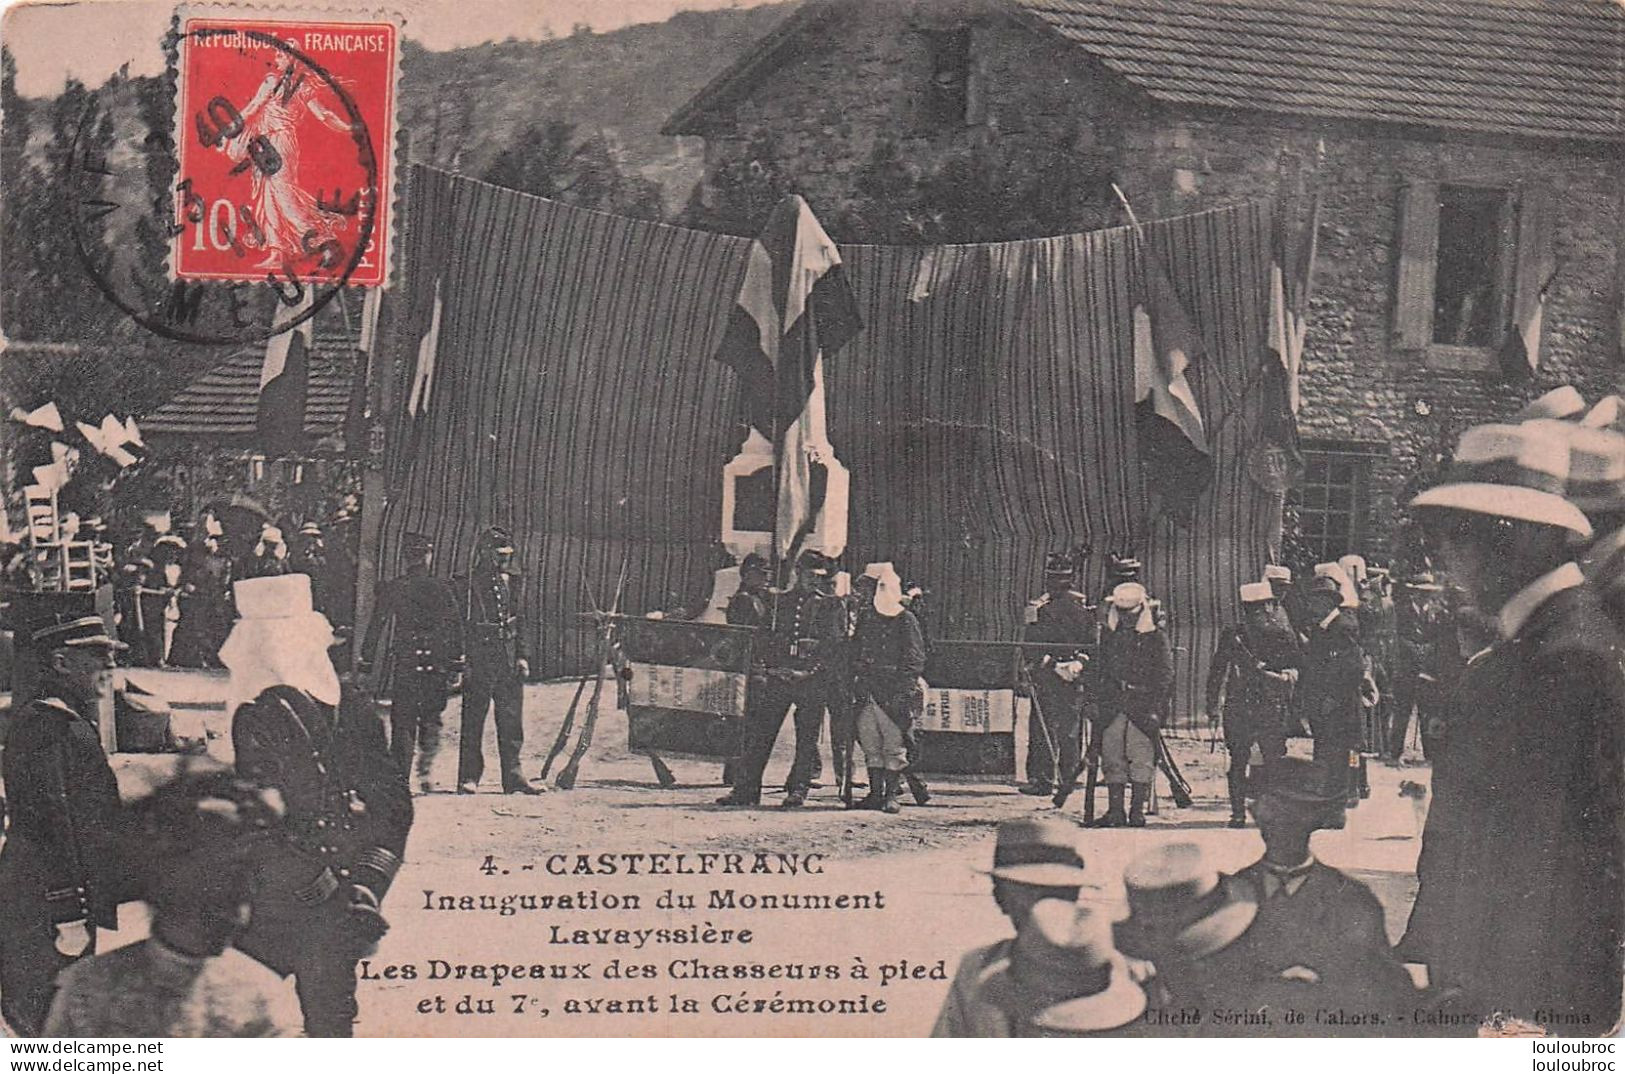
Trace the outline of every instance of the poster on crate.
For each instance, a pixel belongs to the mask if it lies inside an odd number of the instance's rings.
[[[620,628],[620,644],[626,660],[628,707],[628,748],[636,752],[653,752],[663,756],[726,760],[738,755],[754,631],[748,628],[698,622],[627,618]]]

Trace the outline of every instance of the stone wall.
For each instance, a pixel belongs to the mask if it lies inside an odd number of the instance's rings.
[[[1287,212],[1300,212],[1316,186],[1323,198],[1317,269],[1303,375],[1302,431],[1306,438],[1364,443],[1372,452],[1366,550],[1380,558],[1392,553],[1408,481],[1467,424],[1510,413],[1526,399],[1554,384],[1572,381],[1591,399],[1620,387],[1618,307],[1621,166],[1617,158],[1563,147],[1535,147],[1329,122],[1317,127],[1246,113],[1186,115],[1154,105],[1051,36],[971,5],[954,16],[972,20],[973,99],[964,124],[928,123],[921,116],[932,63],[922,30],[933,16],[911,3],[862,4],[806,40],[805,48],[717,120],[706,141],[708,171],[770,144],[774,164],[829,222],[859,201],[858,180],[880,140],[891,138],[910,167],[925,175],[975,146],[1011,164],[1049,147],[1062,146],[1081,169],[1101,168],[1124,187],[1143,217],[1187,212],[1278,193]],[[1420,352],[1396,348],[1393,336],[1397,209],[1405,177],[1498,185],[1543,184],[1554,193],[1556,274],[1547,301],[1540,370],[1532,385],[1508,385],[1485,353],[1478,369],[1440,369]],[[1076,205],[1064,230],[1080,230],[1122,222],[1107,193]]]

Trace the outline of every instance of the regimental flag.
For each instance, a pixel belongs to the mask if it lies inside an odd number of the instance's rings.
[[[1269,465],[1249,465],[1255,480],[1274,491],[1283,491],[1301,477],[1303,462],[1296,417],[1301,401],[1299,385],[1307,323],[1306,319],[1316,257],[1321,203],[1317,192],[1303,228],[1296,236],[1291,235],[1279,204],[1274,215],[1269,287],[1270,296],[1269,351],[1261,372],[1263,387],[1262,448]]]
[[[1199,407],[1185,372],[1203,353],[1202,341],[1164,270],[1147,241],[1138,242],[1139,273],[1134,300],[1132,331],[1134,353],[1137,444],[1148,492],[1160,505],[1161,512],[1183,519],[1188,518],[1198,497],[1212,477],[1213,463]]]
[[[309,355],[314,345],[313,318],[308,317],[297,324],[292,323],[312,309],[313,288],[305,286],[302,301],[286,311],[279,310],[273,324],[276,329],[268,340],[261,372],[257,410],[257,437],[263,450],[270,455],[297,454],[305,445],[305,423],[309,381]]]
[[[832,454],[825,425],[823,364],[863,327],[837,250],[802,197],[793,194],[778,204],[750,250],[744,280],[717,357],[736,371],[749,423],[774,445],[779,473],[774,543],[782,560],[792,561],[822,518],[827,471],[822,463]],[[826,554],[838,555],[843,549],[825,549]]]
[[[1501,372],[1508,381],[1527,382],[1532,378],[1539,365],[1539,351],[1546,300],[1552,279],[1550,275],[1531,296],[1517,295],[1512,312],[1512,320],[1498,355]]]

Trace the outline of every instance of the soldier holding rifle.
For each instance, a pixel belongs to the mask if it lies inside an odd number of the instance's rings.
[[[1143,826],[1157,761],[1161,717],[1173,676],[1173,656],[1167,634],[1157,627],[1145,588],[1137,582],[1124,582],[1114,588],[1097,660],[1098,720],[1103,773],[1108,789],[1108,812],[1094,823],[1099,827]],[[1132,795],[1126,815],[1124,805],[1131,787]]]
[[[1243,606],[1243,620],[1222,636],[1209,667],[1206,702],[1210,722],[1217,724],[1222,716],[1225,746],[1230,756],[1227,777],[1231,829],[1246,826],[1247,765],[1253,745],[1257,743],[1265,766],[1285,755],[1287,718],[1299,657],[1299,644],[1287,625],[1277,619],[1275,595],[1266,581],[1241,585],[1240,596]]]
[[[1023,795],[1052,796],[1057,786],[1073,783],[1081,769],[1081,698],[1077,662],[1049,647],[1026,658],[1032,696],[1026,769],[1029,782],[1018,788]],[[1026,605],[1023,641],[1052,647],[1075,645],[1080,651],[1093,645],[1097,631],[1095,613],[1075,586],[1078,564],[1070,553],[1049,554],[1045,568],[1046,592]]]

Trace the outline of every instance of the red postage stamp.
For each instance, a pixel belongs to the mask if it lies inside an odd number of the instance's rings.
[[[171,266],[176,278],[191,280],[321,283],[381,286],[387,279],[396,78],[399,55],[399,28],[391,22],[338,22],[195,17],[182,20],[177,45],[177,178]]]

